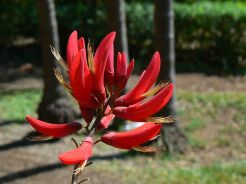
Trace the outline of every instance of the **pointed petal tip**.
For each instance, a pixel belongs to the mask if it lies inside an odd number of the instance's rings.
[[[110,33],[106,36],[108,39],[112,39],[112,42],[114,40],[116,36],[116,32],[114,31]]]

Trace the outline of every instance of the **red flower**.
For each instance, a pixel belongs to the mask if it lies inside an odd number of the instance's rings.
[[[70,82],[73,94],[76,99],[81,104],[85,107],[92,108],[92,109],[96,108],[99,104],[97,103],[102,103],[106,100],[106,95],[104,81],[104,73],[107,62],[110,63],[107,71],[111,72],[109,69],[112,69],[113,55],[113,42],[115,38],[115,32],[108,34],[102,41],[97,49],[94,57],[89,45],[87,50],[88,54],[86,58],[85,44],[83,37],[78,40],[76,30],[70,36],[68,41],[67,50],[67,56]]]
[[[146,122],[145,124],[137,128],[127,132],[108,132],[101,137],[101,141],[107,144],[124,149],[131,149],[139,146],[159,134],[162,125],[157,123],[170,122],[170,120],[159,117],[152,117],[165,106],[172,97],[173,89],[173,84],[169,83],[162,83],[152,88],[157,79],[161,63],[160,56],[158,52],[154,54],[148,67],[143,71],[137,84],[128,92],[120,97],[120,95],[126,84],[134,68],[134,59],[128,64],[125,52],[117,54],[116,69],[114,62],[114,47],[113,43],[115,38],[115,32],[108,34],[100,43],[94,55],[90,43],[86,46],[83,36],[79,40],[76,30],[69,36],[66,53],[67,64],[53,47],[52,52],[60,64],[65,68],[69,78],[68,83],[57,69],[55,73],[58,80],[70,93],[78,103],[82,115],[87,124],[86,128],[87,136],[83,142],[77,148],[58,155],[61,162],[65,164],[74,164],[85,163],[92,155],[92,148],[98,141],[93,142],[92,137],[97,131],[108,128],[115,116],[128,120]],[[60,138],[76,132],[82,127],[80,123],[52,124],[41,121],[27,115],[26,119],[36,130],[46,136],[51,136],[55,138]]]

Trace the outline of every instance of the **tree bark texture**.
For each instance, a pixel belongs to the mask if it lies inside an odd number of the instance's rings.
[[[50,122],[58,122],[56,123],[66,122],[74,120],[75,116],[75,112],[71,106],[70,102],[63,87],[60,85],[55,77],[53,69],[59,67],[55,59],[51,53],[50,48],[50,44],[54,47],[59,50],[59,42],[58,29],[56,17],[55,5],[53,0],[37,0],[37,6],[39,18],[40,35],[40,39],[42,51],[43,61],[43,72],[44,86],[42,99],[40,103],[37,111],[40,119]]]
[[[115,60],[117,57],[117,52],[121,52],[124,51],[126,55],[127,60],[129,61],[128,41],[127,36],[126,14],[125,11],[125,1],[123,0],[106,0],[107,9],[107,13],[108,27],[110,31],[116,31],[117,35],[116,35],[115,53]],[[109,127],[114,130],[119,130],[120,126],[124,125],[124,120],[120,119],[117,119],[117,122],[114,123]],[[123,94],[125,91],[124,89]]]
[[[155,8],[154,14],[155,28],[155,36],[157,49],[159,50],[162,60],[160,79],[164,79],[171,82],[175,83],[175,38],[174,23],[173,0],[154,0]],[[185,150],[185,146],[187,141],[185,136],[180,129],[177,121],[173,123],[165,125],[162,130],[162,140],[167,149],[169,153],[179,152],[183,152]],[[176,109],[175,91],[171,100],[165,108],[161,115],[165,116],[176,115]]]

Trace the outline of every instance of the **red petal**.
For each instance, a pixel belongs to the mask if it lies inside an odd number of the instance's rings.
[[[132,130],[124,132],[111,132],[107,133],[101,137],[101,141],[105,143],[113,146],[118,148],[125,149],[131,149],[150,140],[158,134],[159,134],[160,130],[162,126],[161,124],[157,124],[150,122],[148,122],[141,126]]]
[[[71,87],[73,92],[74,96],[78,102],[86,107],[88,107],[93,108],[97,106],[94,102],[91,96],[92,86],[92,77],[89,71],[87,64],[86,57],[86,53],[84,49],[81,49],[74,58],[72,63],[71,64],[70,70],[69,74]]]
[[[131,74],[134,67],[134,62],[133,58],[127,68],[126,75],[124,76],[119,77],[116,81],[119,83],[116,83],[116,85],[118,88],[118,90],[120,90],[124,89],[127,82]]]
[[[141,96],[144,92],[145,92],[153,85],[156,80],[160,70],[160,56],[158,52],[156,52],[152,58],[151,62],[150,63],[147,68],[142,74],[139,81],[133,89],[124,95],[120,97],[117,99],[116,100],[114,105],[117,106],[127,106],[135,103],[138,102],[143,99]]]
[[[83,37],[81,37],[78,41],[78,50],[85,49],[85,42]]]
[[[30,116],[26,116],[26,120],[30,123],[33,128],[40,133],[46,136],[50,136],[55,138],[59,138],[64,137],[76,132],[82,128],[81,124],[76,122],[69,123],[63,124],[53,124],[42,121],[37,119]]]
[[[108,128],[108,127],[110,123],[113,119],[115,116],[114,114],[110,113],[109,115],[105,116],[102,118],[100,123],[97,128],[97,130],[100,130]],[[108,106],[105,112],[106,114],[110,112],[111,110],[110,106]]]
[[[73,59],[73,58],[78,52],[78,42],[77,31],[73,31],[70,36],[68,40],[66,54],[67,61],[68,63],[69,68],[71,63]]]
[[[112,52],[113,47],[113,43],[115,38],[116,33],[115,32],[111,32],[113,33],[108,34],[102,41],[96,51],[94,59],[95,65],[95,80],[93,86],[94,84],[94,90],[95,94],[98,99],[99,102],[104,102],[105,98],[106,100],[106,95],[104,85],[104,73],[108,57],[113,51]]]
[[[125,53],[122,53],[122,55],[119,53],[118,52],[117,63],[116,74],[119,76],[124,76],[126,75],[127,67],[127,62]]]
[[[83,108],[81,105],[80,108],[82,116],[88,125],[89,123],[90,125],[91,120],[92,121],[94,114],[93,115],[93,110],[88,108]]]
[[[122,118],[125,119],[133,121],[143,121],[147,118],[151,116],[156,113],[167,104],[170,99],[171,99],[173,91],[173,84],[170,83],[170,84],[166,86],[154,96],[149,100],[145,102],[141,103],[134,104],[128,107],[117,107],[113,109],[113,113],[117,116]]]
[[[92,153],[93,141],[91,137],[86,137],[83,143],[77,148],[61,154],[58,157],[63,164],[77,164],[89,159],[92,155]]]
[[[110,52],[108,57],[107,60],[105,71],[105,81],[108,86],[112,86],[114,83],[114,49],[112,44],[112,48],[109,50],[112,52]]]

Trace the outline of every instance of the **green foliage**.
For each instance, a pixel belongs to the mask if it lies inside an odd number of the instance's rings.
[[[1,1],[0,2],[0,20],[1,24],[0,35],[0,43],[6,42],[4,43],[8,44],[7,43],[15,38],[19,35],[30,37],[37,36],[38,28],[37,12],[35,10],[35,1],[33,0],[24,1],[26,0],[15,1],[3,0]]]
[[[178,3],[174,4],[175,17],[177,66],[179,71],[206,71],[210,73],[225,73],[232,72],[237,73],[246,71],[246,41],[245,37],[246,21],[246,3],[238,1],[213,2],[211,1],[196,1],[190,4]],[[145,58],[153,53],[153,37],[149,37],[154,35],[153,12],[153,4],[148,2],[143,3],[137,2],[133,2],[128,5],[127,11],[128,13],[128,24],[130,29],[128,31],[131,49],[140,48],[139,58]]]
[[[212,66],[221,72],[227,72],[234,69],[240,70],[241,68],[246,67],[246,56],[245,52],[246,46],[245,32],[246,24],[246,3],[240,2],[212,2],[206,1],[194,3],[189,5],[185,4],[175,4],[176,22],[177,33],[176,31],[178,55],[177,60],[185,60],[189,65],[190,58],[193,58],[191,63],[195,64],[203,61]]]
[[[176,49],[177,67],[178,71],[205,71],[211,73],[218,73],[222,74],[230,72],[239,73],[246,73],[246,38],[245,34],[246,26],[246,3],[242,1],[231,1],[219,0],[213,1],[199,0],[177,0],[174,5],[176,32]],[[60,35],[61,45],[65,47],[68,36],[72,30],[76,29],[87,38],[93,38],[92,42],[96,44],[107,32],[106,7],[104,1],[89,1],[91,2],[56,0],[57,15]],[[137,67],[141,69],[145,68],[155,50],[154,45],[154,30],[153,13],[154,11],[153,2],[149,0],[137,1],[128,0],[126,8],[127,12],[128,38],[130,51],[130,56],[135,56]],[[24,1],[8,1],[4,0],[0,2],[0,18],[2,30],[0,28],[0,44],[9,44],[19,36],[32,37],[38,38],[38,22],[37,9],[34,0]]]

